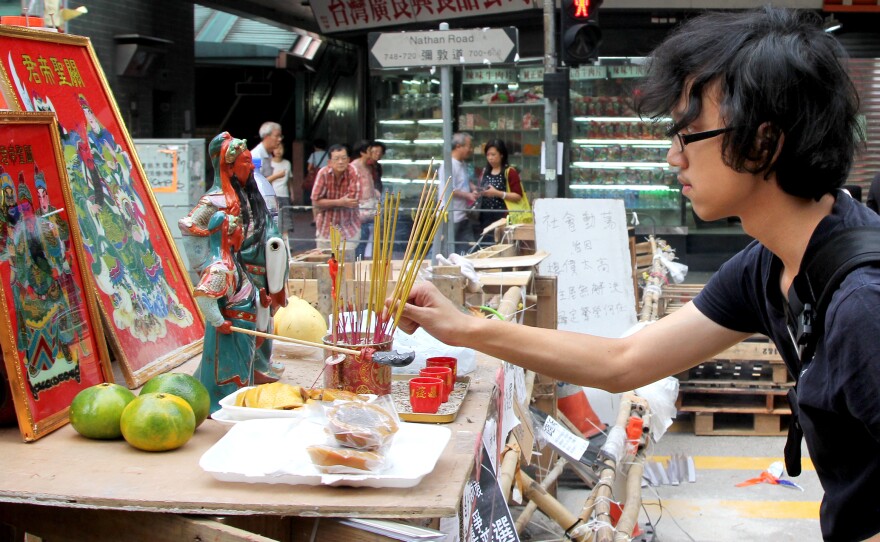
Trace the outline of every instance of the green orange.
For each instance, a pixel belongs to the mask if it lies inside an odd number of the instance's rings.
[[[127,406],[122,413],[120,422],[122,434],[126,441],[135,448],[148,451],[166,451],[181,447],[193,436],[196,426],[195,416],[188,402],[178,396],[167,393],[142,393]]]
[[[111,383],[103,383],[92,386],[81,391],[74,397],[69,410],[69,419],[71,424],[76,431],[87,438],[100,439],[117,439],[121,437],[120,420],[123,410],[135,399],[135,395],[125,387]]]
[[[209,415],[210,403],[210,396],[208,391],[198,379],[186,373],[164,373],[151,378],[143,387],[140,393],[169,393],[182,398],[190,404],[196,419],[196,427],[202,424]]]

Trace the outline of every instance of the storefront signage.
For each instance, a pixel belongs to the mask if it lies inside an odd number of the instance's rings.
[[[463,75],[463,84],[506,84],[517,81],[516,69],[498,68],[492,68],[490,69],[465,69]]]
[[[343,0],[324,0],[310,3],[322,34],[328,34],[386,27],[400,27],[417,23],[424,23],[434,21],[447,21],[458,18],[469,17],[492,16],[526,10],[535,10],[539,8],[533,0],[369,0],[361,2],[347,2]]]
[[[613,78],[635,78],[644,77],[645,73],[645,67],[641,65],[621,65],[617,66],[607,66],[608,73],[608,77]]]
[[[516,27],[492,28],[416,32],[370,33],[368,39],[370,50],[370,67],[375,68],[391,68],[471,65],[489,63],[496,64],[513,62],[517,49],[518,36]]]
[[[570,75],[570,80],[584,80],[605,79],[608,75],[607,66],[581,66],[571,70]]]

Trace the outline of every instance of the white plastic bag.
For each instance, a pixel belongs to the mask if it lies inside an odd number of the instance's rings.
[[[677,414],[675,404],[679,389],[679,382],[677,378],[670,376],[634,390],[637,395],[647,400],[651,410],[651,431],[654,441],[659,441],[673,421]]]

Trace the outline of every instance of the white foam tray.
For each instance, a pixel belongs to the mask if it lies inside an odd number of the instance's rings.
[[[327,435],[322,424],[310,419],[275,419],[244,420],[232,426],[225,436],[203,454],[199,463],[202,469],[221,481],[255,483],[406,488],[416,486],[424,476],[431,472],[451,437],[451,430],[441,426],[401,422],[390,449],[386,451],[389,466],[385,471],[375,474],[321,474],[312,463],[305,449],[310,445],[328,443]]]

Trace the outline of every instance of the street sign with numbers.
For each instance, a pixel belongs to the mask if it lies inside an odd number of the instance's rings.
[[[388,68],[421,67],[508,63],[513,62],[518,49],[518,36],[517,29],[513,27],[493,28],[387,33],[370,33],[367,38],[370,49],[370,68]]]

